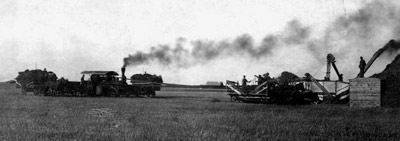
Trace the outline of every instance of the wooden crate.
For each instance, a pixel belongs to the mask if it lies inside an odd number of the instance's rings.
[[[350,107],[380,107],[381,105],[381,80],[377,78],[357,78],[355,79],[350,79]]]

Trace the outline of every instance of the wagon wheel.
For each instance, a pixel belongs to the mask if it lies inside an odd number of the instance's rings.
[[[111,87],[113,88],[112,91],[114,91],[115,95],[115,97],[119,97],[121,93],[122,94],[121,92],[120,94],[120,89],[117,87]]]
[[[147,90],[146,92],[146,96],[148,97],[152,97],[151,96],[152,91],[151,90]]]
[[[118,91],[117,89],[118,93],[118,96],[125,96],[126,95],[125,88],[126,87],[118,87]]]
[[[118,92],[117,96],[120,97],[118,96],[123,96],[127,95],[127,94],[124,88],[120,88],[119,90],[118,88]]]
[[[46,88],[40,88],[38,92],[39,92],[38,95],[41,94],[45,94],[46,92]]]
[[[21,90],[22,94],[26,95],[27,94],[27,90],[25,88],[21,88]]]
[[[141,96],[142,92],[141,91],[138,91],[135,93],[135,97],[137,97]]]
[[[95,95],[93,93],[95,92],[91,89],[87,89],[86,91],[86,95],[91,97]]]
[[[86,85],[86,86],[83,91],[84,91],[85,95],[91,97],[95,95],[93,94],[94,92],[93,88],[94,89],[92,85]]]
[[[49,94],[50,92],[51,94],[52,89],[49,87],[47,87],[43,89],[42,92],[44,95],[44,96],[48,96]]]
[[[156,94],[157,93],[153,90],[151,94],[151,98],[152,96],[154,98]]]
[[[93,91],[91,87],[90,89],[86,89],[85,92],[86,94],[84,95],[92,97],[94,92]]]
[[[239,100],[238,96],[232,96],[232,100],[234,101],[238,101]]]
[[[155,91],[153,83],[152,85],[149,92],[149,97],[155,97]]]
[[[81,97],[83,97],[87,95],[86,93],[86,89],[85,85],[83,85],[79,87],[78,91]]]
[[[34,89],[34,95],[39,95],[40,91],[40,89]]]
[[[58,92],[59,91],[55,88],[49,90],[50,94],[49,92],[48,95],[53,96],[55,96]]]
[[[44,96],[48,96],[50,92],[51,94],[52,90],[50,88],[48,91],[44,93]]]
[[[116,97],[120,97],[120,94],[118,90],[114,91],[115,98]]]
[[[114,87],[115,86],[110,86],[107,91],[109,92],[106,94],[109,94],[105,96],[110,96],[114,95],[115,97],[119,97],[119,93],[118,88]]]
[[[58,91],[57,89],[52,89],[50,93],[48,94],[51,96],[57,95],[55,94],[59,92]]]
[[[135,94],[134,92],[135,97],[139,97],[141,94],[142,89],[139,87],[135,92]]]
[[[82,97],[83,97],[84,93],[83,95],[83,87],[81,86],[79,86],[76,90],[78,96]],[[78,94],[79,94],[80,95],[78,95]]]
[[[58,89],[54,89],[51,94],[51,96],[57,96],[55,95],[60,92],[59,91]]]

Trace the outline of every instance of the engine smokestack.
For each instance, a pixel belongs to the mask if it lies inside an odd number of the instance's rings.
[[[125,75],[125,71],[126,69],[127,68],[123,67],[121,69],[121,75],[122,75],[121,79],[122,83],[126,85],[128,83],[126,81],[127,79]]]
[[[121,71],[122,78],[125,78],[125,72],[126,68],[124,66],[123,68],[122,66]]]

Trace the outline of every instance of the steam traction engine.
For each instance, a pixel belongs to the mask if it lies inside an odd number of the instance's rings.
[[[113,95],[118,96],[124,93],[124,88],[125,86],[119,81],[117,77],[115,77],[119,74],[113,71],[84,71],[80,74],[86,75],[89,75],[89,79],[86,81],[82,81],[83,88],[82,93],[89,96],[109,96]]]
[[[146,73],[144,74],[136,74],[131,77],[131,84],[127,84],[127,79],[125,75],[125,68],[121,68],[121,77],[118,77],[118,73],[111,71],[83,71],[82,74],[85,75],[89,75],[89,79],[85,81],[82,81],[83,88],[82,93],[89,96],[133,96],[131,95],[137,96],[146,95],[144,96],[154,97],[156,93],[154,92],[160,90],[162,80],[161,76],[151,75]]]

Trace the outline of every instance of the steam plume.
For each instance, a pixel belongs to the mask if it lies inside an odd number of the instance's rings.
[[[312,38],[312,28],[302,24],[297,20],[289,21],[283,31],[277,34],[272,34],[265,36],[261,43],[256,45],[250,35],[244,34],[231,41],[222,41],[198,40],[190,42],[192,47],[192,51],[183,45],[184,39],[179,39],[174,47],[167,45],[160,45],[156,47],[152,47],[148,53],[140,52],[140,51],[130,55],[124,59],[124,66],[133,66],[153,62],[157,62],[166,66],[174,65],[180,68],[185,68],[200,64],[205,64],[216,59],[233,56],[239,56],[257,60],[267,57],[274,57],[273,50],[285,48],[302,47],[312,54],[311,58],[318,61],[319,64],[313,64],[313,66],[321,66],[325,64],[325,60],[326,54],[331,53],[340,61],[340,65],[349,67],[343,68],[342,72],[348,76],[355,75],[354,69],[357,68],[358,57],[362,55],[367,56],[373,55],[373,52],[382,47],[391,39],[399,40],[400,34],[400,15],[399,2],[394,1],[372,1],[353,13],[343,15],[336,18],[327,28],[321,36]],[[392,48],[386,51],[390,54],[396,54],[399,48]],[[314,67],[309,69],[316,69]]]
[[[232,41],[222,41],[218,42],[207,40],[197,40],[191,42],[192,50],[185,48],[183,44],[187,39],[181,38],[178,39],[174,48],[168,45],[159,45],[156,47],[151,47],[150,52],[146,53],[139,51],[123,59],[124,63],[123,67],[140,65],[149,63],[153,61],[166,66],[174,65],[180,68],[184,68],[199,64],[204,64],[216,59],[228,56],[244,56],[248,58],[259,59],[266,56],[271,55],[271,51],[278,46],[293,45],[302,44],[307,41],[311,32],[309,27],[303,26],[298,20],[293,20],[287,23],[285,32],[275,35],[268,35],[263,39],[259,45],[255,45],[253,39],[250,35],[246,34],[237,37]]]
[[[359,56],[363,56],[368,59],[379,49],[389,47],[388,49],[384,49],[384,55],[381,55],[380,58],[388,59],[392,59],[394,54],[397,54],[399,49],[397,43],[400,36],[400,23],[397,21],[400,21],[400,11],[398,7],[400,6],[398,1],[374,1],[369,3],[354,13],[349,15],[343,15],[337,18],[327,30],[322,40],[313,45],[309,46],[311,51],[313,51],[318,60],[323,60],[321,54],[332,53],[344,63],[343,66],[346,66],[343,73],[349,76],[356,76],[356,72],[351,68],[357,69]],[[379,72],[384,66],[384,64],[379,64],[375,63],[369,72]],[[392,41],[393,45],[389,46],[385,46],[392,38],[396,41]]]
[[[382,47],[391,39],[399,40],[400,30],[400,18],[398,5],[400,6],[397,1],[387,1],[383,2],[379,1],[374,1],[365,5],[365,6],[354,13],[349,15],[343,15],[337,18],[327,30],[323,38],[315,43],[308,46],[317,54],[328,52],[337,52],[337,54],[341,54],[351,56],[353,57],[354,53],[358,52],[362,54],[369,54],[370,52]],[[396,49],[394,50],[387,50],[390,52],[397,51]]]

